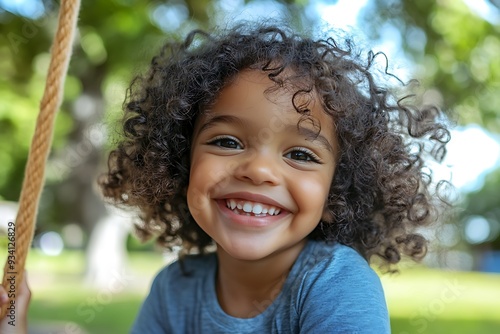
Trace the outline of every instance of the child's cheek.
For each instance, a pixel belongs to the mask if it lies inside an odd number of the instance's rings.
[[[331,179],[327,178],[297,178],[293,185],[295,189],[293,192],[296,197],[296,201],[300,203],[301,211],[308,212],[312,212],[317,215],[319,220],[323,213],[326,199],[327,199],[330,187]]]
[[[224,190],[229,184],[236,168],[237,168],[238,164],[236,160],[232,159],[231,160],[227,160],[222,163],[219,163],[219,168],[210,170],[208,177],[213,185],[212,189],[208,189],[212,193],[219,194],[224,191]]]
[[[204,155],[197,157],[193,160],[190,175],[190,180],[188,188],[188,203],[190,211],[194,214],[203,210],[209,205],[214,194],[220,194],[229,183],[232,172],[237,165],[236,161],[213,155]]]
[[[193,217],[197,217],[208,204],[208,198],[197,188],[196,188],[189,186],[188,189],[187,199],[189,211]]]

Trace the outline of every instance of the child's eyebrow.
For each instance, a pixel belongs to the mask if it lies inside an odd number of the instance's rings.
[[[327,138],[322,135],[316,130],[314,130],[310,128],[294,124],[288,124],[290,125],[285,126],[285,131],[298,131],[299,134],[305,136],[307,140],[308,139],[312,141],[318,141],[321,146],[325,149],[333,153],[334,151],[333,147],[327,139]]]
[[[201,127],[198,132],[198,134],[202,133],[202,132],[207,130],[212,127],[218,123],[224,123],[237,125],[243,127],[245,126],[244,122],[239,118],[234,116],[228,115],[217,115],[207,119],[206,121]]]

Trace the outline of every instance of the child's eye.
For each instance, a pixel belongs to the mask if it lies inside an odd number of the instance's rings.
[[[217,137],[213,139],[208,142],[209,145],[219,146],[219,147],[231,149],[242,149],[242,145],[240,143],[236,138],[227,136],[223,136],[221,137]]]
[[[311,162],[320,163],[320,158],[310,150],[303,148],[294,148],[286,154],[285,153],[285,157],[296,161],[303,162]]]

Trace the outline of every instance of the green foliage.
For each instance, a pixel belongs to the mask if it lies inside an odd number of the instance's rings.
[[[43,89],[44,85],[44,77],[39,73],[35,72],[30,80],[26,82],[19,82],[8,76],[12,71],[8,69],[11,62],[9,53],[3,47],[5,57],[0,58],[0,71],[7,74],[7,78],[0,78],[0,113],[0,193],[5,200],[17,200],[24,172],[24,167],[30,146]],[[64,111],[57,116],[53,144],[54,148],[64,145],[66,137],[72,126],[72,118]],[[36,65],[36,57],[34,60]]]
[[[442,94],[444,108],[454,110],[461,124],[477,123],[494,132],[500,132],[500,93],[500,63],[497,58],[500,51],[500,25],[491,23],[480,17],[461,1],[444,1],[424,0],[420,1],[384,0],[373,0],[362,16],[372,37],[379,38],[382,26],[393,25],[400,33],[403,47],[420,66],[416,77],[423,78],[426,87],[433,86]]]

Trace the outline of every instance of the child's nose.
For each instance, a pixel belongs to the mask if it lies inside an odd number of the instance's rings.
[[[242,158],[242,160],[234,171],[234,175],[237,179],[248,182],[251,182],[257,185],[267,183],[273,185],[277,185],[279,182],[279,163],[273,155],[268,152],[261,152],[253,151],[252,153]]]

